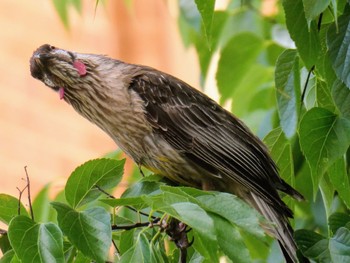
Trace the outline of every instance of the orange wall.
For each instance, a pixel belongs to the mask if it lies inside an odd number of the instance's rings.
[[[94,1],[83,1],[84,11],[80,17],[74,9],[70,10],[71,26],[70,32],[65,30],[54,9],[50,0],[29,1],[25,0],[1,0],[0,5],[0,162],[0,193],[7,193],[17,196],[16,187],[23,188],[24,166],[28,166],[33,195],[48,182],[54,182],[54,188],[60,189],[72,170],[84,161],[98,157],[117,148],[114,144],[104,133],[74,112],[70,106],[59,100],[58,95],[30,76],[29,67],[29,59],[33,51],[42,44],[46,43],[75,51],[105,54],[131,62],[153,66],[173,74],[198,87],[198,66],[193,52],[184,50],[177,31],[176,16],[168,10],[177,9],[167,6],[167,1],[151,0],[134,0],[134,8],[126,9],[122,1],[106,1],[106,6],[99,6],[95,14]]]

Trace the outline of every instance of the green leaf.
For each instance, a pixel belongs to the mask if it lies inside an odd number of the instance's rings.
[[[122,263],[138,262],[139,263],[156,263],[155,261],[151,260],[151,254],[149,242],[146,237],[143,233],[140,233],[136,241],[135,245],[128,250],[121,258],[119,262]]]
[[[275,66],[279,57],[285,50],[286,49],[276,43],[275,41],[273,42],[266,43],[266,50],[267,60],[270,66]],[[287,30],[285,28],[285,33],[288,34]],[[283,39],[284,41],[284,37],[282,37]]]
[[[308,22],[312,21],[314,19],[319,15],[327,8],[330,3],[331,0],[303,0],[303,2],[305,13],[306,18]]]
[[[84,254],[79,251],[78,251],[72,262],[73,263],[73,262],[76,263],[90,263],[92,262],[90,258],[85,256]]]
[[[135,229],[130,229],[132,230],[124,231],[122,232],[120,236],[120,240],[119,245],[118,247],[121,254],[122,255],[131,248],[134,244],[134,237]]]
[[[124,197],[124,198],[106,199],[100,199],[99,201],[108,205],[112,207],[125,206],[133,206],[137,205],[139,208],[139,206],[143,207],[147,204],[143,201],[142,197]]]
[[[251,97],[250,104],[248,110],[248,114],[257,111],[261,111],[265,110],[270,112],[270,114],[266,112],[266,118],[269,114],[271,118],[271,116],[272,112],[270,111],[273,106],[274,109],[275,105],[275,89],[271,87],[264,87],[257,90],[257,91],[252,98]],[[261,125],[264,127],[266,124],[266,127],[270,125],[270,123],[266,121],[267,122],[263,121],[264,125]],[[234,108],[237,109],[236,105],[237,103],[235,99]],[[235,113],[236,115],[236,110]]]
[[[185,48],[187,48],[195,43],[198,38],[201,40],[198,42],[205,42],[205,38],[201,37],[200,33],[195,30],[197,29],[192,28],[192,27],[187,20],[185,16],[186,15],[182,9],[180,7],[180,13],[178,17],[178,27],[182,42]],[[197,10],[195,11],[198,13],[199,19],[200,21],[200,15]],[[193,4],[193,1],[191,1],[191,4]],[[194,6],[195,10],[197,8]]]
[[[82,12],[82,4],[81,0],[52,0],[52,2],[63,24],[66,29],[69,29],[69,13],[68,11],[70,6],[73,6],[78,13],[81,14]]]
[[[332,261],[333,262],[341,263],[345,263],[350,262],[350,230],[344,227],[340,227],[337,231],[334,237],[331,238],[329,242],[329,248]]]
[[[190,231],[193,232],[193,236],[195,240],[192,246],[193,246],[194,250],[198,252],[205,259],[204,262],[213,263],[219,263],[218,246],[218,241],[207,237],[207,236],[202,234],[195,230]],[[201,259],[200,257],[199,260]]]
[[[337,212],[335,213],[334,213],[329,217],[328,222],[330,228],[333,233],[336,233],[339,228],[344,227],[350,222],[350,215],[348,214]]]
[[[318,80],[316,86],[316,97],[317,105],[322,108],[326,109],[332,112],[336,112],[336,106],[335,108],[334,102],[332,98],[330,89],[326,82],[324,82],[320,80]]]
[[[208,194],[209,196],[209,193],[198,189],[187,187],[173,187],[164,185],[159,188],[164,192],[166,200],[169,204],[175,203],[181,201],[190,201],[190,202],[198,204],[198,202],[195,197],[199,195],[204,195]],[[174,199],[172,198],[175,197]]]
[[[66,262],[67,263],[75,263],[76,258],[78,258],[82,253],[80,252],[66,239],[63,244],[64,248],[64,254]]]
[[[247,75],[247,71],[249,74],[249,70],[256,61],[258,56],[263,48],[263,42],[260,38],[253,34],[249,33],[241,33],[231,38],[231,39],[222,50],[220,56],[216,78],[219,90],[224,100],[230,98],[235,90],[239,85],[244,85],[241,83],[245,77],[251,77],[251,74]]]
[[[215,240],[215,232],[213,222],[210,216],[199,206],[197,204],[188,202],[188,196],[185,194],[176,194],[169,192],[165,192],[155,196],[143,196],[144,200],[151,206],[152,210],[159,211],[166,213],[175,218],[183,222],[208,238]]]
[[[156,263],[168,263],[168,259],[166,255],[165,254],[164,250],[165,250],[164,246],[160,246],[159,243],[155,244],[152,241],[150,244],[151,260]]]
[[[172,209],[163,208],[162,211],[168,213],[172,216],[183,222],[197,231],[209,239],[214,240],[216,239],[213,221],[211,218],[202,208],[195,204],[186,202],[179,203],[175,203],[170,206],[176,212],[172,214]]]
[[[123,174],[123,169],[125,160],[104,159],[95,159],[87,162],[75,169],[69,178],[65,187],[65,194],[67,202],[73,207],[76,208],[81,206],[92,201],[96,200],[102,193],[96,186],[104,190],[112,189],[120,182]]]
[[[350,89],[346,87],[346,86],[341,80],[337,79],[333,82],[333,83],[331,91],[332,95],[333,98],[336,106],[340,112],[341,116],[346,117],[344,118],[350,119],[350,106],[349,108],[350,102]]]
[[[29,262],[64,262],[63,247],[63,238],[60,229],[54,223],[48,223],[40,224],[36,223],[26,216],[17,216],[11,220],[9,227],[8,234],[10,242],[19,259],[24,263]]]
[[[329,167],[328,171],[329,175],[329,179],[331,183],[335,189],[338,193],[339,196],[344,202],[347,207],[350,208],[350,198],[349,191],[350,187],[349,176],[347,173],[346,168],[345,161],[343,157],[340,157],[334,164]]]
[[[143,196],[153,196],[159,194],[160,192],[159,188],[162,184],[162,183],[154,181],[149,181],[148,182],[146,178],[144,178],[127,189],[122,195],[122,196],[119,201],[106,201],[104,198],[103,202],[113,206],[118,204],[119,202],[119,205],[127,205],[127,202],[128,203],[137,209],[140,210],[148,206],[148,203],[144,200]],[[137,201],[140,200],[139,202]]]
[[[191,199],[194,198],[195,198],[199,196],[207,195],[211,196],[215,194],[215,192],[213,192],[202,190],[196,188],[188,187],[171,187],[171,188],[175,189],[172,191],[169,190],[170,187],[168,186],[162,186],[162,189],[165,191],[176,193],[180,193],[184,195],[189,198],[192,202],[194,202],[198,203],[199,202],[195,199]]]
[[[163,183],[152,181],[148,181],[144,179],[136,183],[130,187],[122,194],[122,198],[138,197],[144,195],[152,195],[159,194],[160,192],[159,187],[164,184]]]
[[[3,254],[7,252],[8,251],[12,250],[12,248],[8,238],[8,235],[7,234],[4,234],[0,235],[0,249],[2,253]]]
[[[240,199],[233,195],[227,193],[215,192],[207,192],[187,187],[176,187],[162,186],[161,188],[164,192],[164,194],[158,198],[153,200],[154,205],[151,207],[154,209],[161,209],[163,212],[164,206],[175,203],[182,202],[190,202],[198,205],[206,211],[210,211],[210,215],[216,214],[224,218],[234,225],[245,231],[250,233],[256,237],[260,238],[264,237],[264,232],[260,226],[260,220],[261,216],[255,210]]]
[[[312,174],[314,197],[317,192],[318,184],[326,169],[340,157],[345,154],[350,142],[350,122],[347,120],[338,116],[327,110],[320,108],[312,108],[310,111],[306,112],[301,121],[299,130],[300,144],[302,150],[310,167]]]
[[[300,79],[299,66],[297,52],[294,50],[286,50],[281,54],[276,63],[275,76],[276,94],[277,98],[278,110],[281,126],[288,139],[290,138],[295,134],[297,127],[299,115],[300,103]]]
[[[32,205],[33,211],[35,216],[35,220],[38,222],[48,222],[52,213],[52,205],[51,207],[50,202],[49,193],[50,185],[48,184],[42,189],[41,190],[35,198]]]
[[[201,72],[204,78],[207,74],[208,70],[211,60],[213,54],[218,46],[221,34],[226,21],[228,17],[228,13],[221,11],[216,11],[214,14],[211,34],[210,45],[208,48],[208,40],[203,38],[202,35],[196,35],[194,38],[194,42],[199,60],[200,64]]]
[[[294,166],[292,153],[291,146],[289,142],[284,135],[281,128],[276,128],[269,133],[263,140],[270,150],[271,156],[277,165],[280,169],[279,174],[286,182],[292,186],[296,185],[295,184],[294,171]]]
[[[71,2],[74,7],[78,12],[79,13],[81,14],[82,12],[82,5],[81,0],[71,0]],[[97,0],[97,4],[96,2],[97,5],[99,0]]]
[[[320,191],[322,196],[324,207],[326,214],[327,219],[330,215],[334,198],[334,189],[332,184],[330,183],[329,178],[331,175],[328,174],[330,173],[326,173],[320,178],[319,187]]]
[[[234,90],[232,90],[231,98],[233,98],[232,111],[237,116],[245,116],[252,113],[254,107],[258,107],[260,104],[254,104],[254,99],[259,93],[262,89],[267,88],[266,84],[273,81],[273,71],[272,67],[266,67],[259,64],[252,64],[243,77],[241,81],[239,86],[234,87]],[[262,95],[259,99],[261,103],[265,99]],[[269,104],[269,108],[274,105]]]
[[[338,1],[336,0],[331,0],[331,6],[333,13],[334,20],[336,28],[338,29],[338,11],[340,11],[338,6]],[[342,1],[343,5],[346,5],[347,4],[346,1]],[[341,7],[341,4],[340,5]]]
[[[312,76],[309,80],[309,83],[305,93],[305,98],[303,102],[306,110],[309,110],[313,108],[313,107],[317,107],[316,98],[316,89],[317,85],[316,81],[318,81],[314,78]],[[301,73],[302,74],[306,74],[306,70],[302,70]]]
[[[250,257],[249,253],[238,230],[233,227],[231,223],[222,217],[214,214],[210,215],[213,219],[217,237],[218,241],[219,239],[218,245],[229,258],[234,262],[250,262],[252,261]]]
[[[195,0],[195,2],[197,6],[197,8],[201,15],[203,24],[204,26],[204,31],[208,44],[210,43],[211,39],[211,31],[213,19],[214,10],[215,4],[215,0]]]
[[[348,62],[350,58],[349,48],[350,44],[350,13],[346,13],[337,19],[339,23],[339,27],[337,30],[335,23],[330,26],[327,33],[327,44],[329,51],[329,56],[334,70],[338,78],[343,81],[348,88],[350,88],[350,65]]]
[[[230,10],[227,11],[229,16],[227,21],[224,26],[222,34],[220,38],[220,42],[224,47],[230,39],[234,36],[244,33],[250,33],[256,35],[261,38],[265,37],[264,36],[264,31],[265,21],[263,17],[258,13],[251,8],[246,7],[242,6],[241,8],[236,8],[233,12]]]
[[[189,258],[189,263],[200,263],[204,262],[204,258],[201,254],[196,251],[192,254],[192,255],[190,259]]]
[[[15,250],[10,250],[3,254],[3,255],[0,259],[0,263],[21,263],[21,262],[16,255],[14,251]]]
[[[219,215],[227,220],[233,224],[238,226],[243,230],[255,236],[260,238],[264,236],[264,232],[260,226],[259,218],[261,218],[257,211],[248,205],[243,201],[237,197],[231,194],[218,192],[213,195],[208,195],[198,196],[196,199],[200,202],[201,208],[202,206],[205,210]]]
[[[295,231],[294,235],[298,248],[302,251],[304,255],[319,262],[331,262],[330,260],[330,256],[328,248],[328,240],[326,239],[322,236],[321,235],[309,230],[306,230],[302,229],[304,230],[299,230]]]
[[[313,21],[308,25],[307,21],[305,17],[304,9],[302,0],[283,0],[283,7],[285,12],[287,28],[289,32],[291,37],[294,41],[297,48],[300,56],[307,68],[310,69],[314,65],[321,54],[320,53],[321,47],[316,23]]]
[[[66,29],[70,28],[69,27],[68,10],[68,4],[70,0],[52,0],[54,7],[60,18],[62,22]]]
[[[57,219],[60,227],[71,243],[86,255],[98,262],[105,262],[111,243],[112,236],[110,218],[109,213],[104,209],[100,207],[97,207],[81,212],[76,211],[65,204],[56,202],[51,203],[58,213]]]
[[[193,30],[198,33],[200,32],[201,24],[201,16],[194,1],[182,0],[180,0],[179,3],[180,15]]]
[[[18,209],[20,205],[20,214],[29,217],[28,213],[23,205],[19,201],[18,199],[9,195],[4,194],[0,194],[0,221],[8,225],[12,218],[18,215]]]

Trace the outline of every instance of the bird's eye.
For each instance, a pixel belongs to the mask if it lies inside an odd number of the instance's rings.
[[[56,47],[51,45],[50,46],[51,51],[52,50],[56,49]]]

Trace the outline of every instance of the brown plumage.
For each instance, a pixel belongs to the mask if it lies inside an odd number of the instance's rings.
[[[100,55],[74,53],[47,45],[43,45],[35,51],[30,62],[32,76],[42,81],[48,86],[60,93],[60,97],[73,106],[77,112],[97,125],[113,138],[120,148],[128,154],[136,163],[162,175],[180,184],[208,190],[214,190],[232,193],[240,197],[255,208],[276,225],[268,229],[279,241],[287,262],[297,262],[296,249],[288,219],[292,216],[292,212],[279,197],[279,190],[299,200],[304,199],[300,194],[279,177],[278,171],[265,146],[243,123],[208,97],[179,79],[149,67],[129,64]]]

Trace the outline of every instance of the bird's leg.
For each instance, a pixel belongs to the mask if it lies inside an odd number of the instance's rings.
[[[206,181],[202,181],[202,190],[207,191],[215,190],[215,188],[213,184],[209,181],[205,180]]]
[[[164,227],[165,231],[180,250],[180,254],[179,263],[186,263],[187,253],[187,248],[188,248],[193,244],[194,240],[193,238],[193,240],[189,242],[187,235],[188,231],[187,229],[187,225],[174,218],[170,218],[169,222],[166,218],[163,222],[165,222]]]

